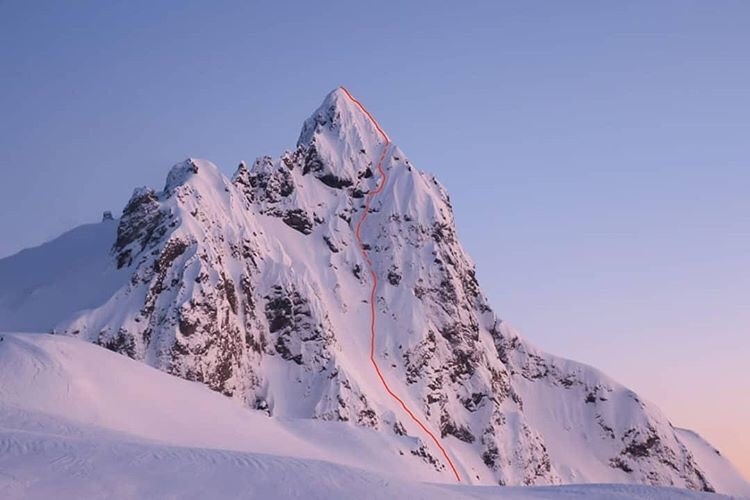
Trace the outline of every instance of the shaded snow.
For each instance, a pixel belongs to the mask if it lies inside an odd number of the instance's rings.
[[[48,331],[62,320],[79,311],[99,306],[127,281],[129,275],[125,272],[116,270],[110,252],[116,236],[117,221],[106,221],[99,223],[82,225],[40,246],[24,250],[12,256],[0,260],[0,331]]]

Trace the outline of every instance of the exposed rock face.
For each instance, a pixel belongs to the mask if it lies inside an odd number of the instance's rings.
[[[117,266],[131,273],[129,282],[102,305],[62,324],[57,330],[82,337],[186,379],[203,382],[211,388],[274,415],[345,421],[405,437],[411,456],[449,474],[441,455],[383,390],[369,362],[369,277],[354,234],[366,193],[379,183],[373,164],[383,147],[370,120],[338,90],[330,94],[317,112],[305,122],[296,149],[277,159],[261,157],[250,168],[241,163],[230,182],[210,162],[190,159],[171,168],[164,190],[138,189],[123,211],[112,253]],[[375,352],[386,378],[402,399],[439,435],[467,481],[483,483],[538,484],[608,480],[674,485],[710,491],[711,486],[662,414],[595,369],[538,352],[495,316],[477,282],[474,267],[458,241],[448,194],[433,177],[414,168],[401,150],[392,146],[384,164],[388,178],[383,192],[375,198],[361,232],[380,282],[376,294],[377,332]]]

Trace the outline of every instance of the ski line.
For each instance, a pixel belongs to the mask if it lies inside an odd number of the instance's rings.
[[[409,416],[431,439],[442,453],[452,470],[458,482],[461,482],[460,476],[454,464],[446,450],[434,434],[409,408],[406,404],[389,386],[377,362],[375,355],[376,317],[375,303],[378,280],[366,247],[361,237],[361,228],[368,215],[372,199],[383,191],[388,178],[383,166],[386,155],[390,148],[391,142],[389,138],[369,112],[344,86],[339,87],[345,94],[368,118],[382,137],[384,142],[382,151],[376,167],[380,175],[380,180],[376,188],[368,192],[365,199],[365,208],[356,226],[355,235],[372,279],[372,286],[370,292],[370,360],[385,390],[403,409]]]

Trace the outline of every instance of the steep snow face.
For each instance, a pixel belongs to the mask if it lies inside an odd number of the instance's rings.
[[[331,93],[304,125],[296,149],[277,158],[261,157],[251,167],[241,164],[230,182],[208,161],[191,159],[172,167],[163,190],[138,189],[122,213],[112,251],[112,265],[129,278],[96,307],[59,320],[58,330],[96,343],[186,379],[196,381],[273,416],[343,421],[394,436],[411,436],[408,458],[431,467],[444,482],[454,478],[439,450],[385,390],[370,363],[370,277],[354,231],[365,210],[365,197],[381,180],[375,164],[386,146],[373,121],[340,89]],[[707,490],[723,487],[698,466],[689,448],[659,411],[594,369],[537,351],[494,315],[477,282],[474,267],[458,241],[448,194],[433,177],[416,169],[397,146],[389,145],[382,163],[386,177],[383,191],[373,197],[361,233],[379,283],[375,292],[375,358],[389,386],[433,433],[439,436],[465,482],[481,484],[549,484],[586,481],[657,484]]]

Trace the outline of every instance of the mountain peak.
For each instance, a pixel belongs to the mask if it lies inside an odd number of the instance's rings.
[[[454,459],[464,479],[481,484],[552,484],[560,482],[609,482],[663,484],[706,490],[719,487],[666,418],[634,393],[591,368],[547,354],[531,346],[495,315],[481,290],[473,264],[459,242],[448,195],[433,177],[417,170],[391,142],[365,107],[343,87],[331,92],[304,125],[297,149],[278,158],[261,157],[250,168],[242,162],[231,182],[209,161],[190,158],[171,168],[164,191],[138,189],[122,212],[111,254],[104,244],[99,258],[112,284],[88,303],[74,302],[48,327],[101,345],[186,379],[196,381],[274,417],[333,420],[371,428],[398,443],[388,449],[400,463],[426,469],[432,479],[454,479],[448,466]],[[51,310],[24,281],[9,295],[3,292],[17,261],[0,262],[0,329],[7,325],[8,309],[31,297],[37,310]],[[55,297],[80,295],[79,288],[62,281]],[[100,277],[99,266],[82,275]],[[29,260],[28,270],[41,268]]]
[[[187,159],[172,166],[167,176],[164,192],[167,196],[171,196],[178,187],[189,184],[199,190],[214,189],[222,190],[227,186],[227,181],[217,166],[208,160],[195,158],[187,158]]]
[[[329,139],[335,138],[347,142],[352,141],[364,144],[376,142],[384,142],[385,133],[379,130],[374,119],[359,101],[345,87],[338,87],[329,93],[318,108],[304,123],[297,144],[302,145],[309,145],[315,141],[319,135],[328,135]]]
[[[304,123],[297,144],[305,156],[305,166],[304,173],[312,172],[315,176],[330,185],[345,186],[352,186],[363,176],[374,168],[374,163],[390,143],[389,139],[366,108],[344,87],[339,87],[328,94],[321,105]]]
[[[191,158],[189,158],[172,166],[168,173],[164,191],[168,192],[172,190],[176,187],[183,184],[188,181],[188,179],[199,172],[199,168],[195,161]]]

